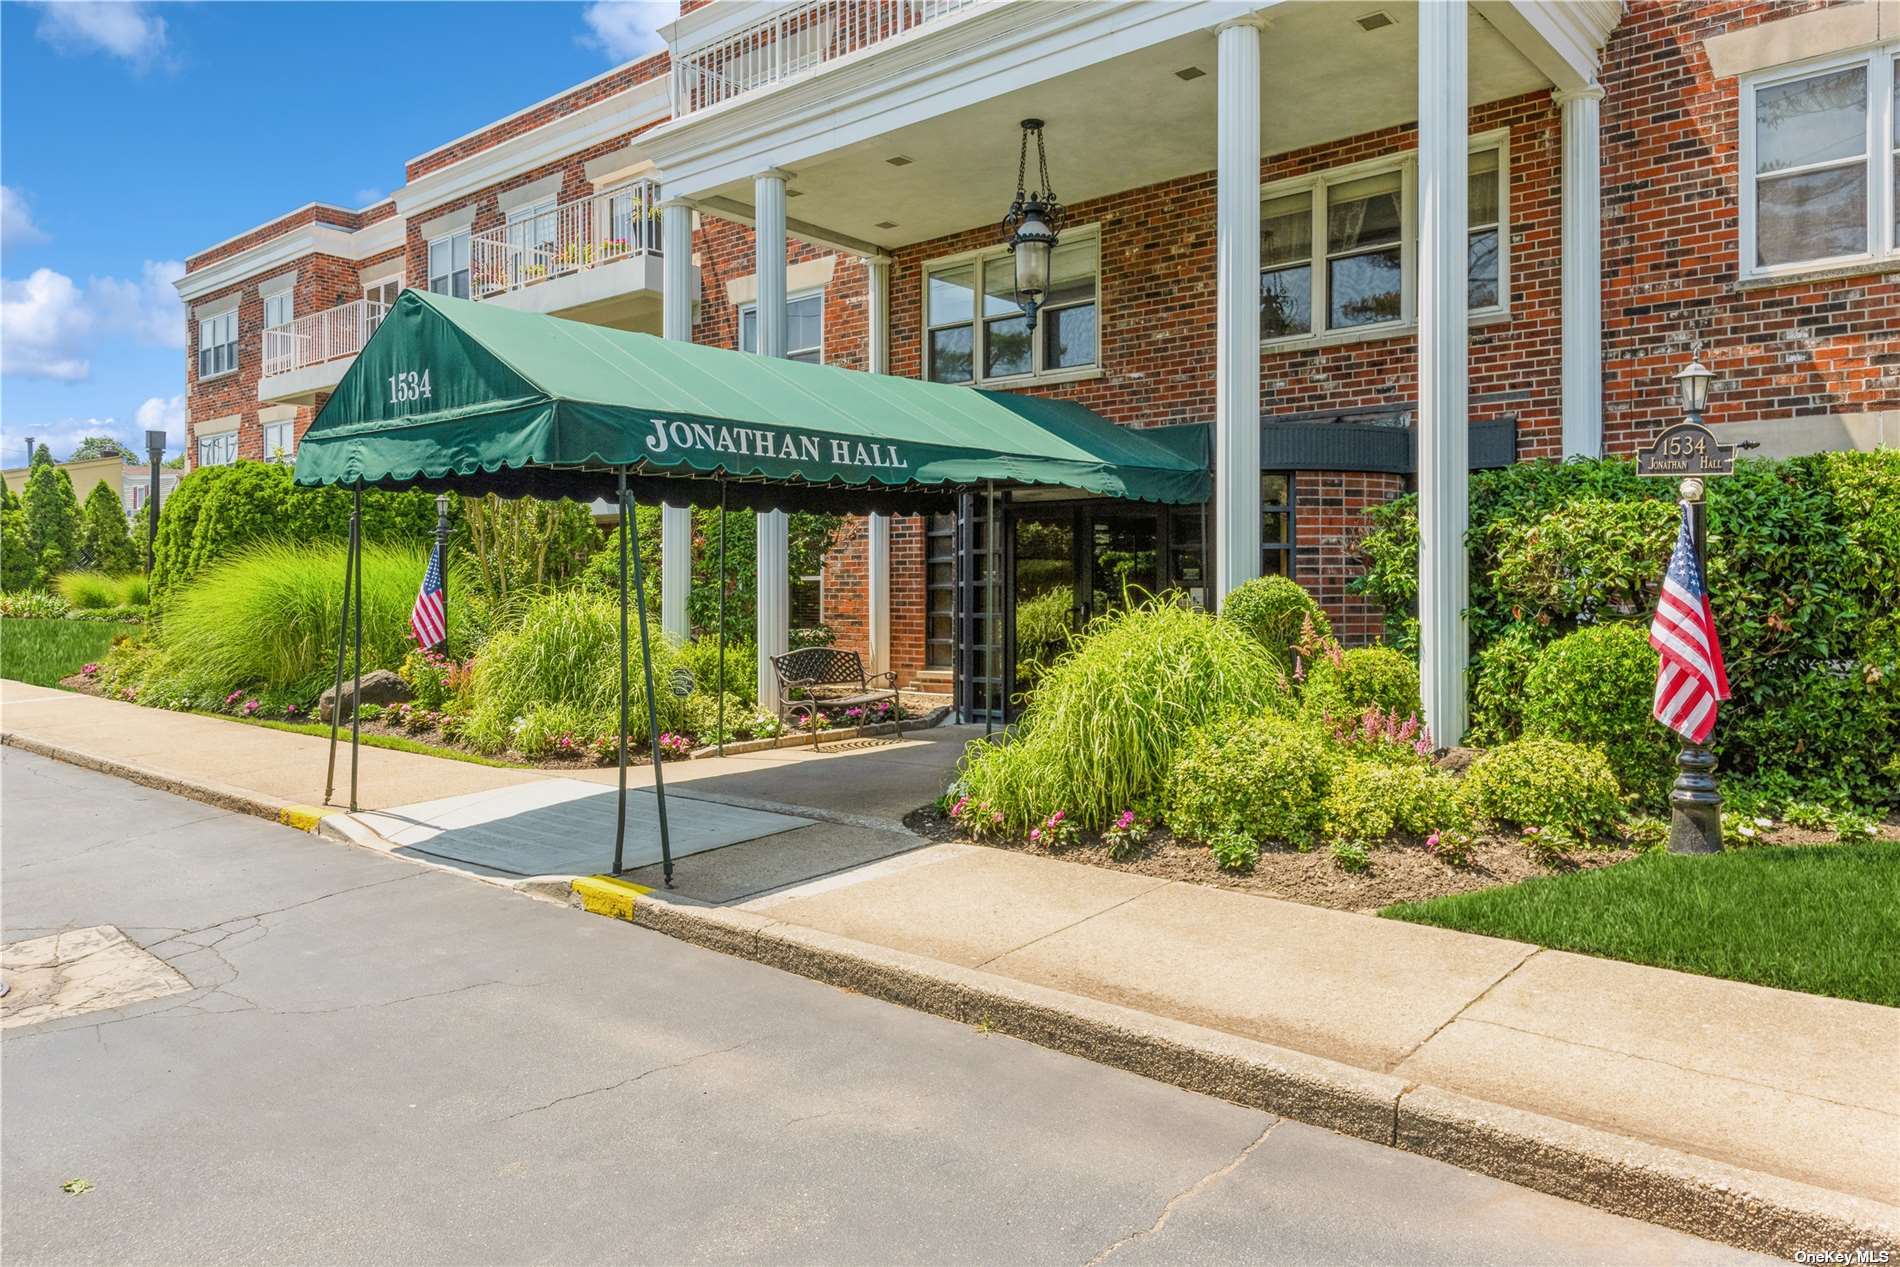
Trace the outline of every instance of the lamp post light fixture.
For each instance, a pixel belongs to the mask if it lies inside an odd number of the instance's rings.
[[[1047,167],[1042,119],[1030,118],[1021,121],[1022,134],[1016,195],[1002,223],[1013,259],[1016,300],[1026,313],[1028,329],[1034,332],[1037,310],[1049,288],[1051,257],[1066,219],[1066,212],[1053,191]],[[1038,189],[1026,190],[1027,150],[1033,134],[1038,154]]]
[[[144,436],[149,464],[149,482],[147,498],[147,539],[145,553],[145,573],[149,576],[154,565],[156,536],[159,520],[162,476],[161,471],[167,436],[163,429],[147,429]]]
[[[1699,356],[1675,376],[1680,392],[1682,407],[1693,421],[1700,422],[1708,402],[1711,382],[1716,375],[1700,363]]]
[[[437,516],[435,531],[435,547],[439,554],[441,569],[440,581],[441,589],[443,635],[440,644],[446,654],[449,619],[449,565],[448,548],[450,536],[450,521],[451,495],[446,492],[436,494],[435,501]]]

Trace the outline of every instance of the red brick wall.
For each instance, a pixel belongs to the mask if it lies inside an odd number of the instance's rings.
[[[1365,513],[1406,491],[1406,478],[1387,474],[1330,472],[1297,472],[1294,479],[1295,579],[1313,595],[1327,612],[1336,636],[1349,647],[1377,642],[1383,635],[1383,609],[1347,591],[1349,584],[1366,570],[1356,547],[1370,527]]]
[[[1738,79],[1713,79],[1702,45],[1704,38],[1828,4],[1781,0],[1776,2],[1635,4],[1605,50],[1603,76],[1603,271],[1606,446],[1627,454],[1678,417],[1671,377],[1687,359],[1692,342],[1703,342],[1702,360],[1718,373],[1709,419],[1716,422],[1786,419],[1900,407],[1900,278],[1891,273],[1747,288],[1737,283],[1746,246],[1739,241]]]

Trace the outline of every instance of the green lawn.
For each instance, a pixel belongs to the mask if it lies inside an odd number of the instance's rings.
[[[46,686],[57,686],[61,679],[78,671],[86,663],[100,659],[118,634],[136,632],[138,625],[89,620],[7,618],[0,621],[0,676]]]
[[[537,769],[532,765],[487,757],[461,749],[436,745],[420,740],[378,733],[363,733],[360,737],[361,746],[375,747],[461,761],[496,768]],[[299,722],[261,718],[250,718],[194,709],[200,715],[243,724],[326,738],[330,736],[330,725],[319,722]],[[346,748],[350,740],[350,729],[347,718],[338,730],[339,744]]]
[[[1382,916],[1717,977],[1900,1007],[1900,841],[1853,845],[1767,848],[1703,857],[1651,854],[1611,868],[1531,879],[1521,884],[1390,906]]]

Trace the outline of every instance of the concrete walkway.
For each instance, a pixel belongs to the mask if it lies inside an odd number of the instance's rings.
[[[728,935],[704,940],[738,952],[822,935],[831,951],[903,956],[907,972],[1014,983],[1236,1037],[1338,1066],[1403,1099],[1426,1094],[1603,1133],[1614,1149],[1657,1146],[1709,1169],[1697,1182],[1819,1212],[1810,1227],[1873,1228],[1900,1240],[1900,1011],[1545,950],[1533,946],[968,845],[925,845],[893,820],[940,792],[968,732],[949,728],[891,744],[813,754],[790,749],[667,768],[682,818],[734,805],[806,820],[690,859],[666,902],[719,914]],[[0,690],[8,741],[159,774],[184,788],[200,781],[313,802],[320,797],[325,741],[7,683]],[[363,802],[389,810],[482,791],[496,808],[548,796],[549,776],[365,748]],[[573,777],[611,782],[611,769]]]

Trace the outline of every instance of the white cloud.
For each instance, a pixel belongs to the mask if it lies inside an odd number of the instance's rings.
[[[42,267],[22,282],[0,279],[0,374],[72,381],[84,380],[90,376],[90,364],[84,352],[95,321],[80,291],[67,276]]]
[[[163,428],[167,435],[167,448],[181,448],[184,442],[187,414],[185,397],[181,394],[167,398],[150,397],[139,406],[135,417],[137,433],[128,437],[136,451],[143,453],[143,431]]]
[[[49,240],[48,235],[35,224],[25,200],[17,189],[0,184],[0,246],[15,247],[43,243]]]
[[[37,36],[57,50],[67,54],[102,52],[126,60],[140,71],[168,60],[167,29],[165,20],[150,12],[148,6],[135,0],[58,0],[42,5]]]
[[[591,33],[578,38],[583,45],[600,49],[616,63],[631,60],[658,50],[662,44],[657,28],[672,22],[678,15],[677,0],[595,0],[583,10],[583,18]]]
[[[83,290],[65,275],[43,267],[21,281],[0,279],[0,374],[80,382],[90,377],[90,358],[102,338],[125,334],[146,345],[177,348],[186,346],[185,315],[172,282],[183,275],[183,265],[176,261],[145,261],[140,279],[93,277]]]

